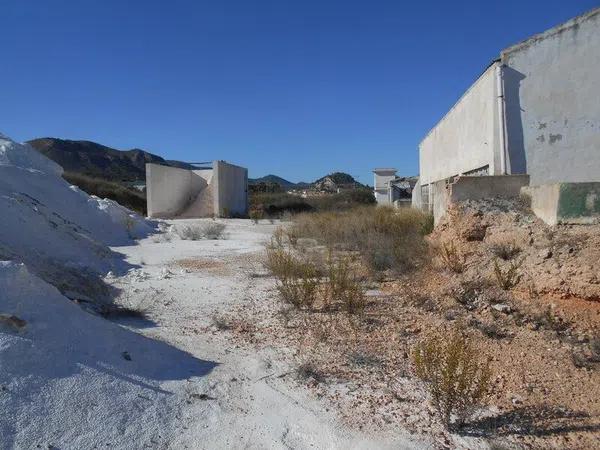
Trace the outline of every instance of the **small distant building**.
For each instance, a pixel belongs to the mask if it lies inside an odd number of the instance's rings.
[[[394,168],[377,168],[373,170],[374,176],[374,193],[377,204],[382,205],[388,205],[392,203],[390,192],[390,187],[389,182],[396,178],[396,174],[397,170]]]
[[[585,205],[578,209],[583,215],[600,217],[600,201],[595,200],[600,190],[600,140],[600,7],[591,11],[506,49],[489,66],[421,142],[419,146],[420,179],[413,193],[413,206],[433,212],[436,220],[443,215],[449,202],[470,199],[520,195],[529,186],[578,184],[578,188],[561,186],[557,191],[569,188],[571,203]],[[534,208],[556,207],[556,201],[542,198],[543,193],[554,192],[549,189],[529,189]]]
[[[417,177],[400,177],[396,176],[397,169],[393,168],[378,168],[373,170],[374,176],[374,193],[377,204],[382,205],[387,205],[399,207],[405,206],[409,206],[412,198],[412,191],[417,180]]]
[[[246,168],[233,165],[223,161],[214,161],[209,166],[199,167],[195,169],[186,169],[150,163],[146,164],[146,184],[148,216],[156,218],[191,218],[214,217],[243,217],[247,215],[248,209],[248,172]]]

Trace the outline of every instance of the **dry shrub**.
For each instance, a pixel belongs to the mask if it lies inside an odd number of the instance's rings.
[[[284,248],[285,244],[284,240],[285,236],[285,230],[281,227],[277,227],[279,228],[276,228],[272,235],[271,240],[270,247],[273,248]]]
[[[326,382],[326,374],[317,367],[314,363],[310,362],[305,362],[298,367],[296,372],[298,379],[302,380],[307,381],[311,379],[318,383]]]
[[[208,239],[215,240],[223,238],[226,225],[218,222],[208,222],[197,225],[186,225],[176,228],[176,232],[182,240],[195,240]]]
[[[264,212],[262,209],[256,208],[251,208],[249,211],[248,215],[251,220],[252,220],[254,224],[258,224],[260,220],[264,218]]]
[[[503,268],[499,265],[497,257],[494,261],[494,270],[493,272],[498,286],[504,290],[508,290],[512,288],[517,285],[521,277],[519,270],[524,260],[514,261],[509,262],[507,267]]]
[[[416,346],[414,353],[414,363],[416,375],[421,379],[426,382],[435,407],[440,415],[444,425],[448,428],[451,422],[451,415],[456,415],[459,426],[471,414],[473,410],[482,400],[488,391],[491,374],[487,360],[482,362],[479,350],[456,329],[450,336],[441,333],[431,336]]]
[[[347,313],[355,315],[362,315],[366,306],[366,299],[364,290],[352,267],[352,259],[346,255],[335,259],[330,253],[327,263],[327,278],[325,284],[324,302],[327,308],[334,304],[339,304]]]
[[[311,264],[302,264],[302,272],[296,274],[296,276],[282,277],[278,279],[277,289],[284,301],[299,309],[312,309],[317,297],[319,285],[319,281],[316,269]]]
[[[267,258],[265,264],[266,268],[277,278],[277,289],[284,301],[299,309],[304,308],[311,309],[317,298],[320,282],[320,273],[316,265],[310,261],[299,258],[290,251],[283,248],[272,247],[267,249]]]
[[[438,248],[438,252],[439,256],[445,267],[455,273],[461,273],[465,270],[466,264],[466,257],[456,246],[454,242],[450,241],[451,242],[442,242],[441,246]]]
[[[296,256],[291,252],[283,248],[268,248],[266,253],[267,257],[265,263],[265,267],[276,277],[280,279],[289,278],[301,277],[308,271],[313,269],[318,271],[315,265]]]
[[[297,248],[298,244],[298,236],[295,230],[286,228],[279,226],[273,233],[270,244],[270,248],[283,248],[287,245],[293,248]]]
[[[505,261],[511,260],[523,250],[513,241],[500,241],[489,244],[489,249],[492,254],[501,259]]]
[[[427,246],[423,236],[429,229],[429,216],[416,209],[407,208],[398,210],[386,207],[359,207],[347,211],[300,214],[294,217],[294,224],[291,231],[299,238],[312,238],[329,247],[360,252],[365,263],[372,271],[381,271],[391,269],[402,271],[413,269],[425,261]]]

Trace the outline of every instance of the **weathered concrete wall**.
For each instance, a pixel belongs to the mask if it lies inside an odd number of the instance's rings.
[[[422,203],[420,177],[415,184],[415,185],[412,192],[412,206],[413,208],[422,209],[423,205]]]
[[[449,193],[447,188],[447,184],[445,180],[441,180],[430,184],[430,188],[429,192],[430,196],[430,206],[432,203],[433,207],[434,224],[437,224],[440,219],[446,214],[450,202]]]
[[[522,187],[529,185],[529,175],[499,175],[497,176],[466,176],[458,178],[451,186],[450,202],[455,202],[499,197],[506,198],[515,198],[519,196]]]
[[[549,225],[554,225],[558,223],[584,224],[600,222],[600,182],[592,183],[559,183],[525,187],[522,189],[523,194],[529,196],[531,200],[531,208],[536,215]]]
[[[197,195],[207,185],[206,180],[189,170],[155,164],[146,164],[146,181],[148,217],[161,217],[166,218],[175,216],[183,211]]]
[[[248,211],[248,192],[247,184],[248,178],[247,173],[247,169],[227,163],[223,161],[215,161],[213,164],[213,188],[215,195],[215,210],[217,215],[221,217],[232,217],[246,216]]]
[[[507,124],[507,144],[512,173],[530,173],[532,185],[560,182],[575,182],[600,181],[600,8],[527,40],[503,51],[500,59],[506,66],[503,71]]]
[[[458,178],[452,184],[448,184],[444,181],[439,181],[432,184],[430,190],[433,202],[433,207],[434,223],[436,223],[445,215],[450,204],[467,200],[473,200],[493,198],[514,198],[519,197],[522,187],[529,184],[529,175],[499,175],[497,176],[463,176]]]
[[[557,218],[559,197],[559,184],[545,184],[547,185],[529,186],[522,187],[522,194],[530,198],[531,208],[535,215],[541,219],[546,223],[550,225],[554,225],[558,222]]]
[[[499,161],[500,143],[498,121],[498,112],[496,70],[497,64],[492,64],[460,99],[438,124],[433,128],[420,144],[420,181],[422,186],[440,180],[489,165],[489,174],[500,173]]]
[[[560,183],[560,195],[558,209],[558,217],[561,222],[578,223],[589,223],[598,221],[600,218],[600,182],[591,182],[587,183]]]

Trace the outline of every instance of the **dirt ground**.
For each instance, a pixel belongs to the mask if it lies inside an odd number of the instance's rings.
[[[548,227],[517,204],[501,201],[464,204],[451,212],[428,238],[432,248],[431,263],[409,274],[389,274],[380,282],[368,282],[368,304],[363,317],[357,320],[340,311],[327,313],[304,312],[284,307],[274,290],[271,297],[235,308],[232,316],[249,325],[231,330],[234,337],[252,345],[291,348],[290,365],[296,365],[296,381],[305,386],[337,413],[349,427],[380,435],[402,427],[417,437],[432,437],[436,448],[600,448],[600,225]],[[428,401],[428,396],[423,384],[414,377],[411,355],[415,344],[430,333],[450,331],[457,328],[463,330],[477,344],[482,357],[489,359],[493,375],[491,392],[485,406],[460,429],[449,432],[443,428]],[[439,255],[444,245],[451,247],[463,266],[459,274],[451,270]],[[494,270],[496,265],[504,275],[512,265],[516,267],[515,285],[502,290]]]

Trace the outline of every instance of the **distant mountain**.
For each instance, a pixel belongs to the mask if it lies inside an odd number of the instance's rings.
[[[356,181],[351,175],[340,172],[335,172],[318,179],[312,183],[300,182],[294,183],[275,175],[267,175],[259,178],[249,179],[248,181],[250,185],[257,185],[262,183],[267,185],[274,184],[281,186],[282,190],[301,189],[312,189],[320,191],[336,192],[339,189],[346,189],[363,188],[368,187]]]
[[[275,175],[270,174],[259,178],[249,179],[248,182],[250,184],[255,184],[264,183],[269,184],[271,183],[280,185],[284,190],[291,189],[295,188],[296,184],[280,177]]]
[[[54,138],[39,138],[27,142],[34,148],[63,167],[65,171],[102,179],[110,181],[129,182],[145,180],[145,163],[154,163],[183,168],[192,168],[189,164],[176,161],[166,161],[161,157],[137,148],[124,151],[115,149],[90,141],[77,141]]]

